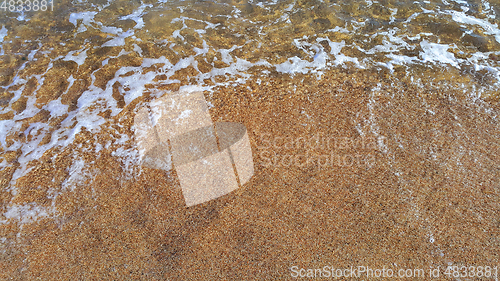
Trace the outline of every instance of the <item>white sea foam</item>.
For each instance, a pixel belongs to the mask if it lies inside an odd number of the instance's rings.
[[[143,21],[144,10],[148,7],[152,7],[152,5],[148,4],[143,4],[140,6],[130,14],[125,16],[120,17],[121,20],[125,20],[130,19],[135,21],[136,23],[137,24],[133,27],[136,29],[140,29],[144,27],[144,19]]]
[[[6,29],[4,25],[2,25],[2,29],[0,29],[0,55],[4,55],[3,44],[2,44],[4,39],[8,34],[8,32],[7,27]]]
[[[2,29],[0,29],[0,43],[2,43],[4,39],[8,34],[8,32],[7,27],[6,29],[4,25],[2,25]]]
[[[426,63],[428,62],[448,64],[458,68],[458,63],[453,53],[447,51],[451,47],[445,44],[431,43],[424,39],[420,44],[423,50],[421,54],[423,62]]]
[[[71,166],[68,171],[69,175],[69,177],[65,179],[63,183],[62,184],[62,190],[66,190],[73,191],[77,185],[82,184],[83,184],[86,179],[90,175],[88,171],[84,169],[86,167],[87,163],[82,159],[78,159],[74,161],[73,161]]]
[[[45,218],[50,216],[56,211],[50,207],[49,209],[39,205],[37,203],[33,202],[22,205],[17,204],[7,207],[7,211],[2,215],[6,218],[4,220],[0,220],[0,224],[5,224],[11,221],[17,222],[21,227],[25,224],[34,222],[41,218]]]
[[[124,46],[125,44],[125,39],[135,34],[133,30],[129,30],[129,31],[118,34],[118,36],[108,41],[101,46],[105,47],[109,47]]]
[[[479,19],[475,17],[467,15],[464,12],[452,11],[447,12],[451,15],[453,20],[459,23],[471,25],[476,25],[482,27],[484,34],[491,35],[495,36],[496,41],[500,44],[500,30],[498,26],[499,25],[493,24],[484,19]]]
[[[76,28],[78,20],[82,20],[82,25],[86,25],[89,26],[94,21],[94,17],[97,13],[98,12],[90,11],[85,11],[87,12],[73,13],[71,14],[69,18],[69,22],[73,24]],[[81,32],[83,31],[78,30]]]
[[[87,50],[84,50],[83,49],[76,51],[72,51],[67,54],[63,60],[66,61],[72,61],[76,62],[79,66],[83,64],[84,63],[86,58],[87,58],[87,53],[86,55]],[[73,55],[76,53],[77,53],[77,55]]]

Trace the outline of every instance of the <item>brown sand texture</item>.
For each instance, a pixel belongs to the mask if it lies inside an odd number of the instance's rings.
[[[25,224],[12,220],[0,226],[0,237],[7,237],[0,252],[0,280],[296,280],[293,269],[368,267],[374,269],[393,269],[395,277],[379,278],[365,275],[339,277],[352,280],[397,279],[399,269],[423,269],[426,275],[405,280],[496,280],[492,277],[458,278],[444,274],[448,266],[500,267],[500,135],[499,110],[496,102],[471,98],[470,92],[458,90],[452,87],[418,87],[410,83],[360,71],[333,70],[325,73],[321,79],[314,76],[281,76],[275,73],[261,83],[251,80],[240,86],[219,88],[211,95],[205,95],[213,122],[237,122],[246,126],[252,150],[254,173],[248,182],[230,193],[187,208],[175,169],[168,171],[136,165],[134,173],[126,175],[120,161],[113,157],[114,144],[96,154],[90,149],[122,133],[133,139],[132,126],[137,102],[149,102],[147,93],[109,121],[97,135],[84,130],[74,143],[57,151],[49,151],[34,164],[32,170],[17,180],[18,193],[11,201],[17,204],[35,202],[41,206],[51,207],[50,194],[61,191],[61,183],[70,176],[67,172],[74,154],[86,158],[91,175],[59,195],[55,201],[56,215]],[[11,195],[7,191],[14,168],[0,171],[2,201],[8,201]],[[431,278],[428,270],[440,268],[440,276]],[[127,145],[133,150],[137,146],[131,140]]]

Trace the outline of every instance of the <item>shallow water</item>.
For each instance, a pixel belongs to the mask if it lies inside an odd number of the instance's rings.
[[[282,130],[272,131],[277,135],[295,134],[306,128],[332,133],[327,126],[351,126],[352,134],[390,137],[393,144],[378,143],[377,149],[386,159],[382,166],[397,175],[397,186],[404,186],[399,199],[410,202],[404,214],[411,214],[410,225],[424,224],[426,238],[438,236],[425,216],[425,196],[419,196],[412,174],[424,174],[423,178],[430,181],[435,177],[412,165],[425,158],[437,160],[430,169],[450,171],[451,177],[476,187],[483,177],[486,186],[496,186],[497,157],[486,150],[496,151],[498,123],[494,106],[498,102],[500,81],[500,1],[448,1],[404,1],[176,1],[143,2],[117,1],[55,1],[52,11],[11,12],[0,10],[0,146],[1,192],[0,225],[6,228],[0,234],[0,241],[6,245],[25,245],[30,225],[48,220],[60,227],[76,219],[79,207],[85,209],[85,218],[91,211],[85,208],[88,198],[106,197],[103,165],[117,165],[120,169],[110,173],[120,180],[109,184],[115,188],[143,173],[138,164],[138,152],[133,140],[131,117],[140,107],[170,91],[185,90],[204,90],[215,119],[236,119],[248,125],[253,145],[259,144],[259,132],[272,130],[273,123],[281,124]],[[425,134],[405,135],[398,121],[418,127],[420,122]],[[290,184],[289,179],[269,180],[276,172],[264,173],[262,181],[268,184]],[[310,178],[322,177],[311,172],[278,170],[292,179],[305,172]],[[166,220],[188,221],[189,213],[173,217],[160,216]],[[279,123],[291,116],[297,119],[297,127]],[[169,176],[159,176],[155,181],[175,185]],[[345,107],[324,108],[319,105],[337,102]],[[184,228],[173,223],[174,234],[184,233]],[[481,164],[462,164],[463,157]],[[173,244],[189,243],[169,236]],[[191,238],[199,242],[204,239],[199,232]],[[477,178],[470,179],[465,170],[472,170]],[[157,202],[171,202],[169,194]],[[253,193],[242,195],[248,204]],[[175,213],[176,204],[163,211]],[[165,254],[158,254],[157,262],[161,264]],[[125,185],[140,193],[140,187]],[[142,179],[141,184],[147,185],[151,179]],[[354,196],[351,186],[344,191]],[[375,178],[377,173],[371,169],[369,174]],[[449,106],[448,115],[440,112]],[[297,203],[294,207],[309,209]],[[278,205],[286,201],[280,197]]]

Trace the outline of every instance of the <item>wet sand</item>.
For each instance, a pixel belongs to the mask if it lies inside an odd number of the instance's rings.
[[[98,135],[81,132],[74,143],[57,152],[48,150],[31,171],[17,181],[18,193],[12,203],[20,204],[34,202],[47,208],[51,207],[50,195],[62,191],[62,182],[70,176],[67,172],[74,154],[94,163],[88,168],[92,173],[76,184],[74,189],[61,192],[55,201],[56,216],[24,224],[14,221],[0,227],[0,237],[7,237],[0,255],[0,280],[293,280],[291,268],[356,267],[403,269],[425,269],[441,267],[441,276],[434,280],[445,280],[445,266],[500,266],[500,260],[500,170],[499,107],[495,100],[472,99],[470,95],[459,90],[420,87],[368,72],[340,70],[330,70],[319,80],[314,76],[284,76],[273,74],[259,84],[255,79],[236,87],[221,87],[205,98],[214,106],[210,109],[213,121],[242,122],[248,130],[254,156],[255,174],[247,184],[226,196],[189,208],[185,206],[175,171],[168,172],[136,166],[131,174],[113,154],[114,144],[95,155],[92,148],[122,134],[132,137],[133,109],[140,98],[107,123]],[[285,155],[301,155],[308,152],[315,155],[359,156],[372,162],[341,162],[324,165],[314,160],[292,164],[278,157]],[[354,141],[349,145],[310,149],[285,145],[285,139],[312,139],[315,135]],[[2,172],[1,193],[3,203],[13,199],[7,189],[13,169],[6,169]],[[364,147],[353,145],[362,138],[371,144]],[[276,155],[278,159],[270,164],[269,155]],[[274,141],[274,145],[266,146],[266,140]],[[135,144],[131,141],[126,144],[132,149]]]

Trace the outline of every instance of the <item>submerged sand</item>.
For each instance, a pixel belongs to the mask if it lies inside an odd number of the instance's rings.
[[[109,121],[98,134],[82,131],[71,146],[46,152],[31,171],[17,181],[18,194],[14,199],[7,189],[14,168],[2,170],[1,195],[4,202],[11,200],[16,204],[35,202],[40,206],[56,209],[55,215],[24,224],[14,220],[0,226],[0,237],[7,237],[0,253],[0,280],[292,280],[291,268],[356,267],[403,269],[430,269],[440,267],[442,280],[447,266],[500,266],[500,234],[500,138],[499,108],[496,102],[473,98],[472,92],[450,87],[418,87],[400,80],[362,71],[332,70],[321,76],[282,76],[274,73],[264,81],[249,80],[245,85],[222,87],[204,97],[214,106],[209,110],[214,121],[242,122],[248,130],[254,158],[255,174],[247,184],[232,193],[206,203],[187,208],[174,170],[168,172],[137,166],[130,173],[114,155],[116,146],[105,147],[96,155],[91,148],[123,133],[133,138],[134,103]],[[71,190],[63,190],[62,182],[69,177],[68,171],[73,154],[94,163],[87,167],[91,172]],[[307,147],[290,145],[290,140],[318,138],[340,140],[336,145]],[[307,154],[316,155],[309,161],[290,162],[290,156]],[[335,155],[328,166],[320,155]],[[60,193],[52,207],[51,194]],[[132,149],[135,144],[131,141],[127,144]]]

